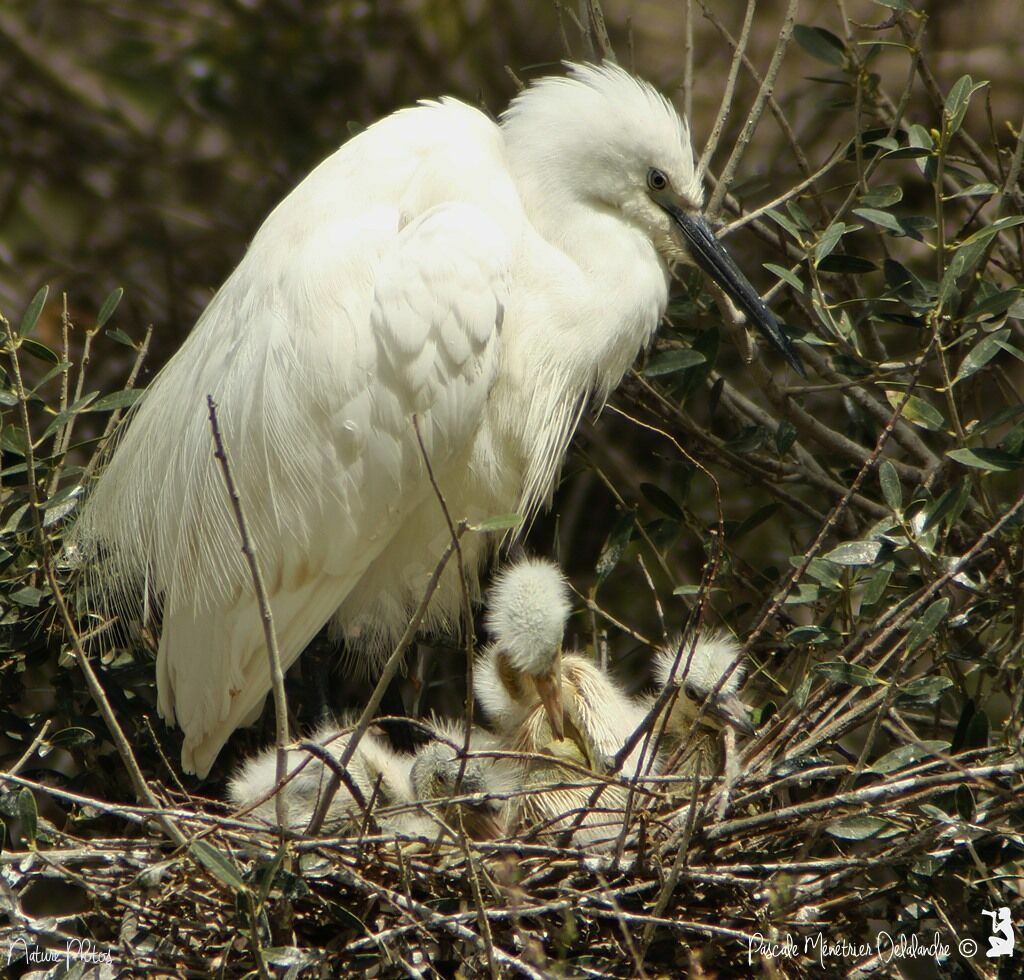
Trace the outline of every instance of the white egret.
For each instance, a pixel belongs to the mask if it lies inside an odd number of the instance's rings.
[[[507,827],[509,802],[519,788],[519,781],[515,766],[508,760],[487,754],[503,749],[500,740],[476,727],[471,734],[468,753],[465,758],[460,754],[465,734],[455,725],[434,719],[432,725],[439,736],[418,749],[411,771],[412,786],[416,800],[422,803],[459,799],[463,826],[467,834],[473,839],[489,839],[503,836]]]
[[[580,654],[562,654],[562,638],[570,610],[567,584],[559,568],[542,559],[525,559],[499,572],[487,598],[487,624],[495,640],[479,655],[474,672],[474,691],[486,715],[515,751],[543,757],[523,761],[524,794],[516,798],[513,821],[520,824],[537,823],[561,831],[574,824],[577,813],[586,812],[576,837],[583,844],[616,838],[627,793],[621,786],[611,786],[603,792],[596,810],[587,806],[596,784],[581,769],[604,775],[617,755],[645,719],[648,706],[629,697],[609,675]],[[646,758],[651,772],[657,772],[657,760],[645,753],[642,738],[627,756],[619,774],[632,779]]]
[[[567,77],[540,78],[515,97],[497,125],[481,112],[450,97],[396,112],[351,139],[305,178],[266,219],[245,256],[138,405],[78,523],[71,545],[93,572],[93,586],[120,612],[159,609],[162,620],[157,666],[159,712],[184,729],[183,767],[205,774],[231,732],[258,712],[271,683],[261,618],[211,443],[205,397],[212,395],[267,589],[285,668],[332,617],[338,634],[369,664],[401,633],[449,536],[419,444],[416,427],[451,515],[472,521],[515,510],[527,519],[550,499],[570,439],[588,401],[604,401],[657,327],[667,303],[670,264],[691,260],[709,274],[796,368],[797,357],[775,319],[725,252],[700,214],[702,195],[686,125],[662,95],[616,66],[569,65]],[[461,610],[458,575],[449,568],[432,600],[427,627],[452,625]],[[462,546],[471,584],[496,544],[489,535],[471,535]]]
[[[414,757],[394,752],[384,737],[371,730],[363,734],[347,767],[353,783],[363,798],[360,802],[342,782],[330,801],[323,826],[329,832],[340,832],[360,824],[364,816],[364,806],[374,801],[373,814],[386,829],[409,834],[429,833],[431,828],[407,808],[380,817],[376,811],[411,804],[415,799],[410,773]],[[287,780],[280,791],[285,796],[286,828],[300,832],[307,827],[332,779],[333,769],[320,758],[301,748],[287,750]],[[228,798],[238,808],[248,810],[253,817],[272,825],[277,823],[274,789],[276,785],[276,748],[271,746],[246,761],[229,781]],[[332,723],[322,727],[309,739],[339,761],[348,744],[349,736],[342,727]]]
[[[740,656],[741,646],[731,634],[712,630],[699,634],[694,641],[678,639],[657,652],[653,664],[655,679],[660,690],[672,679],[681,687],[669,712],[665,727],[671,739],[687,748],[687,755],[679,764],[680,771],[694,771],[700,759],[701,772],[706,777],[713,776],[720,766],[718,735],[723,724],[745,734],[753,733],[748,707],[737,695],[745,676],[742,665],[728,673]]]

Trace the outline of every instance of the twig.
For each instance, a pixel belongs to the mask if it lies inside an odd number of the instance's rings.
[[[213,396],[208,394],[207,399],[209,420],[215,448],[214,455],[220,465],[241,543],[241,549],[248,565],[262,624],[268,660],[275,714],[275,732],[276,762],[275,779],[278,786],[283,785],[287,774],[288,713],[281,659],[270,605],[263,577],[254,549],[243,507],[223,440]],[[282,839],[287,820],[287,805],[282,793],[278,793],[275,800],[276,815]]]

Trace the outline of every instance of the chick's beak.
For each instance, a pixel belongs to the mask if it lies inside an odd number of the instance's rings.
[[[560,658],[554,669],[547,673],[534,676],[534,682],[543,705],[552,731],[556,739],[562,740],[565,735],[564,711],[561,688]]]
[[[704,218],[686,209],[678,195],[667,189],[652,194],[652,199],[671,217],[674,234],[698,267],[710,277],[729,297],[748,319],[801,376],[805,376],[804,367],[792,344],[775,317],[721,244]]]
[[[750,719],[748,707],[737,695],[730,693],[721,693],[707,701],[707,712],[735,729],[742,734],[750,735],[754,734],[755,729]]]

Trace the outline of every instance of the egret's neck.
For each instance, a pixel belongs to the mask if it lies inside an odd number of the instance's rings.
[[[527,214],[539,236],[550,246],[560,268],[551,278],[552,294],[560,306],[546,330],[560,349],[544,352],[537,346],[538,355],[553,354],[577,367],[579,380],[602,399],[616,386],[642,346],[648,342],[667,305],[669,279],[667,269],[646,232],[617,211],[598,202],[582,200],[555,184],[524,200]]]
[[[667,303],[668,274],[647,236],[611,210],[593,207],[566,194],[560,196],[549,184],[543,197],[523,198],[535,235],[527,235],[515,275],[521,285],[506,317],[503,335],[502,369],[488,404],[494,430],[509,445],[516,445],[523,472],[519,512],[527,517],[549,499],[572,435],[588,400],[604,401],[653,334]]]

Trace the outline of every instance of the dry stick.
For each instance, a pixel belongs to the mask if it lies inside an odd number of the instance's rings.
[[[598,0],[580,0],[579,6],[580,10],[579,17],[580,22],[584,27],[584,37],[592,57],[616,63],[616,58],[607,29],[604,13]]]
[[[470,748],[470,739],[474,713],[474,671],[475,637],[471,603],[464,557],[460,539],[445,499],[437,480],[422,437],[418,416],[413,414],[412,421],[417,441],[431,485],[449,530],[450,542],[454,545],[457,563],[465,623],[466,681],[466,708],[464,742],[461,753],[460,764],[453,789],[457,793],[464,775]]]
[[[346,768],[354,754],[360,740],[365,733],[388,687],[396,673],[407,648],[417,631],[431,599],[439,583],[441,575],[455,550],[455,544],[469,527],[467,522],[461,520],[455,529],[455,541],[449,542],[436,565],[420,602],[384,667],[379,680],[355,726],[344,751],[338,761],[339,767]],[[332,782],[321,798],[306,831],[309,835],[315,835],[320,829],[333,796],[340,782],[334,775]]]
[[[753,15],[757,5],[757,0],[748,0],[739,40],[736,45],[716,118],[697,167],[698,180],[703,181],[703,176],[710,160],[718,146],[724,126],[727,120],[733,104],[735,85],[748,41]]]
[[[241,549],[248,565],[261,619],[268,659],[275,713],[275,735],[276,759],[275,780],[278,788],[283,786],[287,773],[288,716],[281,659],[270,606],[261,569],[257,561],[242,504],[220,430],[215,402],[212,395],[207,394],[209,420],[215,447],[214,455],[220,465],[241,541]],[[286,802],[282,793],[278,792],[275,799],[275,811],[282,843],[286,824]]]
[[[66,290],[62,295],[61,328],[61,355],[59,413],[64,414],[69,406],[70,336],[70,321],[67,296]],[[54,465],[50,480],[47,487],[47,497],[52,496],[58,486],[63,469],[63,462],[58,459]],[[63,438],[63,430],[68,423],[55,431],[53,441],[53,452],[55,457],[59,457]]]
[[[25,765],[45,739],[47,733],[52,723],[52,719],[47,719],[41,727],[26,750],[13,765],[8,768],[7,773],[10,775],[16,775]]]
[[[788,474],[795,472],[818,488],[833,496],[841,497],[847,488],[833,479],[817,463],[811,455],[798,444],[793,449],[802,465],[800,469],[768,459],[751,460],[729,450],[723,440],[711,435],[695,423],[686,413],[643,378],[634,372],[634,377],[665,411],[670,412],[684,428],[689,436],[703,444],[706,450],[732,469],[760,483],[764,490],[795,510],[819,522],[824,519],[824,515],[794,496],[781,489],[773,482]],[[731,410],[764,427],[770,431],[778,426],[778,421],[731,386],[724,386],[722,390],[723,400],[730,404]],[[888,516],[889,510],[867,498],[858,495],[851,499],[854,504],[875,518]],[[721,376],[711,371],[707,383],[712,386]]]
[[[906,421],[899,418],[893,433],[893,438],[905,449],[917,457],[924,466],[925,484],[929,483],[932,477],[943,461],[929,449]],[[891,407],[875,399],[861,383],[851,383],[846,390],[847,396],[858,404],[877,421],[885,423],[890,416]],[[830,361],[810,345],[804,345],[801,353],[818,376],[832,383],[846,383],[847,379],[832,368]]]
[[[682,874],[695,821],[703,760],[703,755],[698,752],[696,767],[692,777],[691,795],[682,832],[682,837],[677,848],[671,869],[660,891],[653,910],[653,916],[660,918],[666,910]],[[644,930],[641,941],[641,949],[644,955],[653,939],[655,930],[653,925],[647,925]]]
[[[976,767],[961,773],[939,773],[934,776],[912,779],[900,779],[877,783],[855,790],[805,802],[774,810],[713,825],[703,832],[709,841],[724,839],[775,825],[795,825],[795,821],[829,811],[841,805],[852,806],[869,805],[873,806],[924,793],[926,798],[944,792],[953,787],[991,776],[1012,776],[1021,773],[1022,762],[1015,762]]]
[[[404,895],[368,880],[343,864],[338,864],[335,871],[347,886],[357,891],[388,903],[404,913],[416,916],[421,924],[438,927],[458,939],[470,943],[486,952],[484,940],[478,935],[458,922],[456,916],[447,916],[433,911],[430,907]],[[544,980],[544,974],[495,945],[493,951],[496,961],[506,967],[535,980]],[[474,917],[478,914],[474,911],[467,914]]]
[[[123,391],[133,391],[148,352],[153,332],[153,327],[149,326],[146,331],[142,342],[136,350],[136,356],[131,370],[125,384]],[[100,438],[100,446],[104,448],[109,441],[111,435],[125,414],[125,409],[119,407],[111,414]],[[82,478],[83,483],[88,481],[95,469],[103,453],[97,452],[92,455],[84,470]]]
[[[692,0],[685,0],[683,13],[684,19],[683,84],[683,104],[684,116],[688,121],[692,119],[693,83],[693,11]]]
[[[740,136],[723,170],[706,210],[712,218],[720,211],[726,192],[733,182],[737,168],[750,142],[770,96],[794,27],[799,0],[790,0],[778,41],[772,54],[772,58]]]
[[[718,238],[724,238],[750,223],[757,222],[760,218],[796,197],[838,166],[845,163],[845,157],[837,150],[833,152],[822,166],[776,198],[753,210],[744,213],[721,227],[717,232]],[[781,279],[773,289],[781,288],[786,284]]]
[[[74,651],[74,655],[84,676],[92,698],[100,712],[129,774],[137,798],[157,810],[159,806],[142,773],[98,679],[86,655],[57,580],[47,538],[43,528],[30,426],[27,395],[24,386],[17,354],[17,342],[9,321],[0,313],[0,321],[7,335],[8,350],[18,398],[21,421],[25,432],[26,448],[25,458],[27,483],[33,524],[45,576]],[[163,815],[157,818],[166,833],[178,845],[186,845],[186,840],[174,823]]]
[[[478,916],[478,921],[484,944],[490,974],[493,980],[499,980],[499,974],[494,954],[494,943],[492,931],[487,916],[487,909],[481,887],[477,867],[477,862],[474,858],[465,829],[462,811],[460,808],[456,813],[459,831],[458,842],[461,847],[469,874],[470,883]]]

